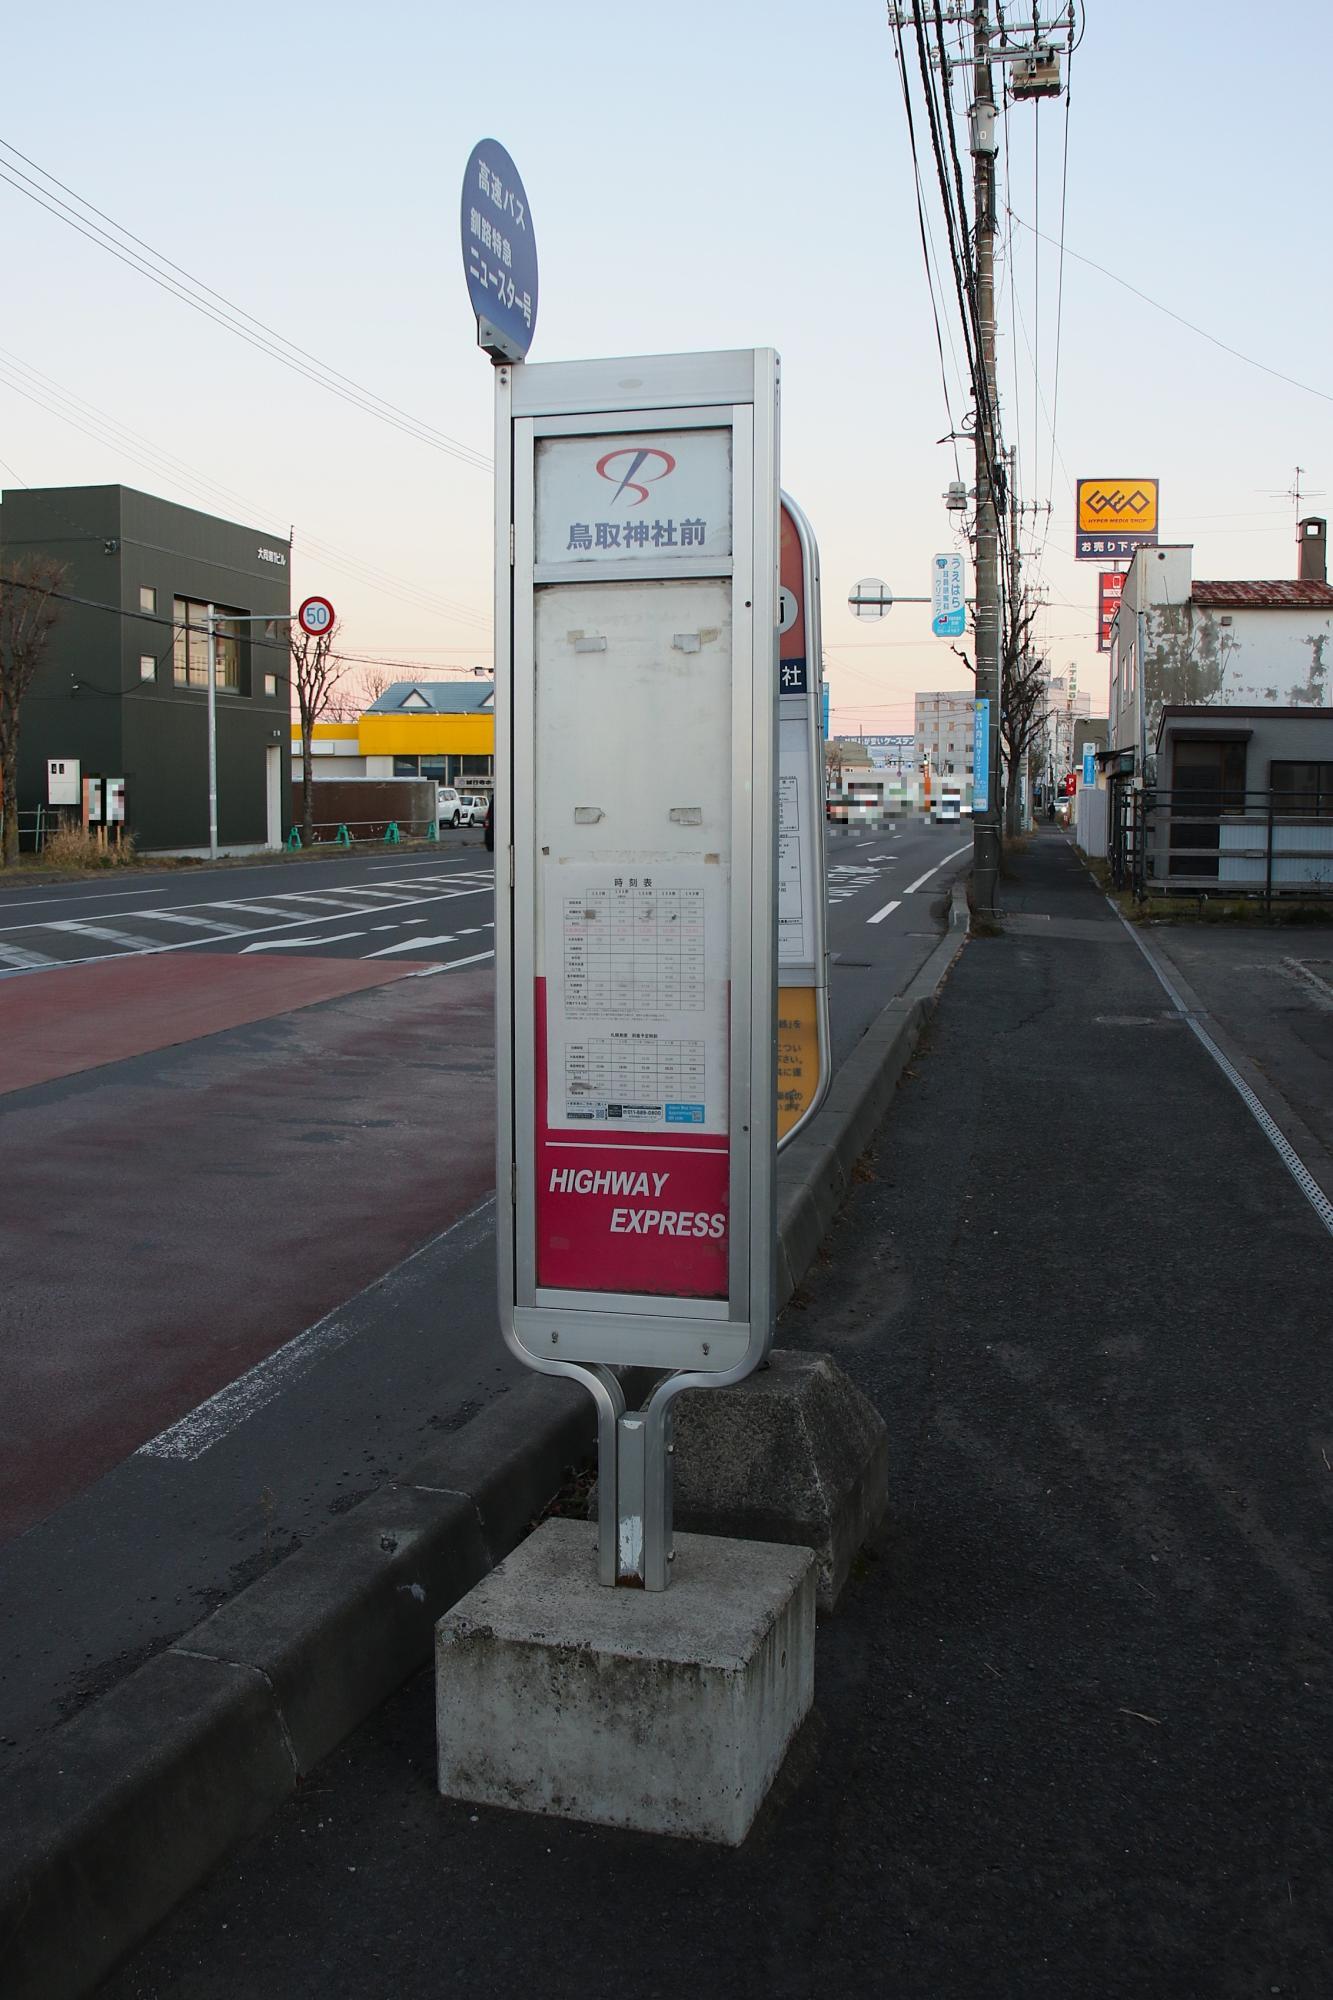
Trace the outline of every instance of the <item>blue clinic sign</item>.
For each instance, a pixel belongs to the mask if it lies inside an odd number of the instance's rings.
[[[975,701],[973,759],[973,814],[984,814],[988,811],[990,734],[989,723],[990,699],[983,698]]]
[[[962,553],[954,552],[934,556],[932,563],[932,631],[935,636],[960,637],[966,629],[966,611],[964,597],[964,567]]]
[[[1085,787],[1094,787],[1096,783],[1096,752],[1092,744],[1086,744],[1083,749],[1082,782]]]
[[[496,360],[522,361],[530,348],[536,321],[538,297],[538,263],[532,220],[523,184],[507,151],[494,139],[484,139],[473,149],[464,176],[461,205],[462,248],[470,298],[477,318],[478,344]]]

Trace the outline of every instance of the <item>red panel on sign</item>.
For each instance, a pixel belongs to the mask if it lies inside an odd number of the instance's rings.
[[[797,610],[795,621],[780,637],[780,652],[782,657],[804,657],[806,652],[803,557],[798,532],[794,521],[784,504],[780,514],[780,583],[795,599]]]
[[[584,1135],[563,1126],[553,1131],[547,1125],[546,981],[538,979],[535,992],[536,1066],[536,1224],[537,1284],[544,1288],[657,1296],[725,1299],[728,1293],[729,1151],[726,1137],[713,1134],[614,1133],[600,1127]]]
[[[1121,571],[1100,572],[1098,576],[1098,599],[1099,611],[1098,650],[1109,651],[1111,647],[1112,624],[1119,607],[1127,572]]]

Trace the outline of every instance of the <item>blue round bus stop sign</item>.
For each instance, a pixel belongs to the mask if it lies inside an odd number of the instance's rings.
[[[538,296],[538,264],[533,224],[523,184],[506,149],[493,139],[483,139],[472,151],[464,176],[461,205],[462,250],[470,297],[477,318],[478,344],[496,360],[521,361],[528,353],[536,323]]]

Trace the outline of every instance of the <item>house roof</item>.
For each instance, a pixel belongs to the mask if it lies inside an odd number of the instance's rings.
[[[368,714],[402,713],[465,714],[490,710],[494,704],[494,685],[489,679],[449,683],[424,683],[402,682],[392,684],[366,709]]]
[[[1191,598],[1196,605],[1207,608],[1230,609],[1333,609],[1333,586],[1312,580],[1200,581],[1192,583]]]

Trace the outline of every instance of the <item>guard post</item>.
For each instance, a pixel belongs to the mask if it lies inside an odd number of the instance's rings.
[[[601,1582],[664,1590],[672,1561],[671,1408],[683,1389],[735,1384],[767,1357],[774,1313],[779,500],[776,354],[758,350],[496,367],[496,869],[499,1299],[505,1341],[526,1366],[582,1382],[599,1414],[598,1574]],[[620,1371],[650,1369],[660,1377],[639,1409],[628,1411]]]

